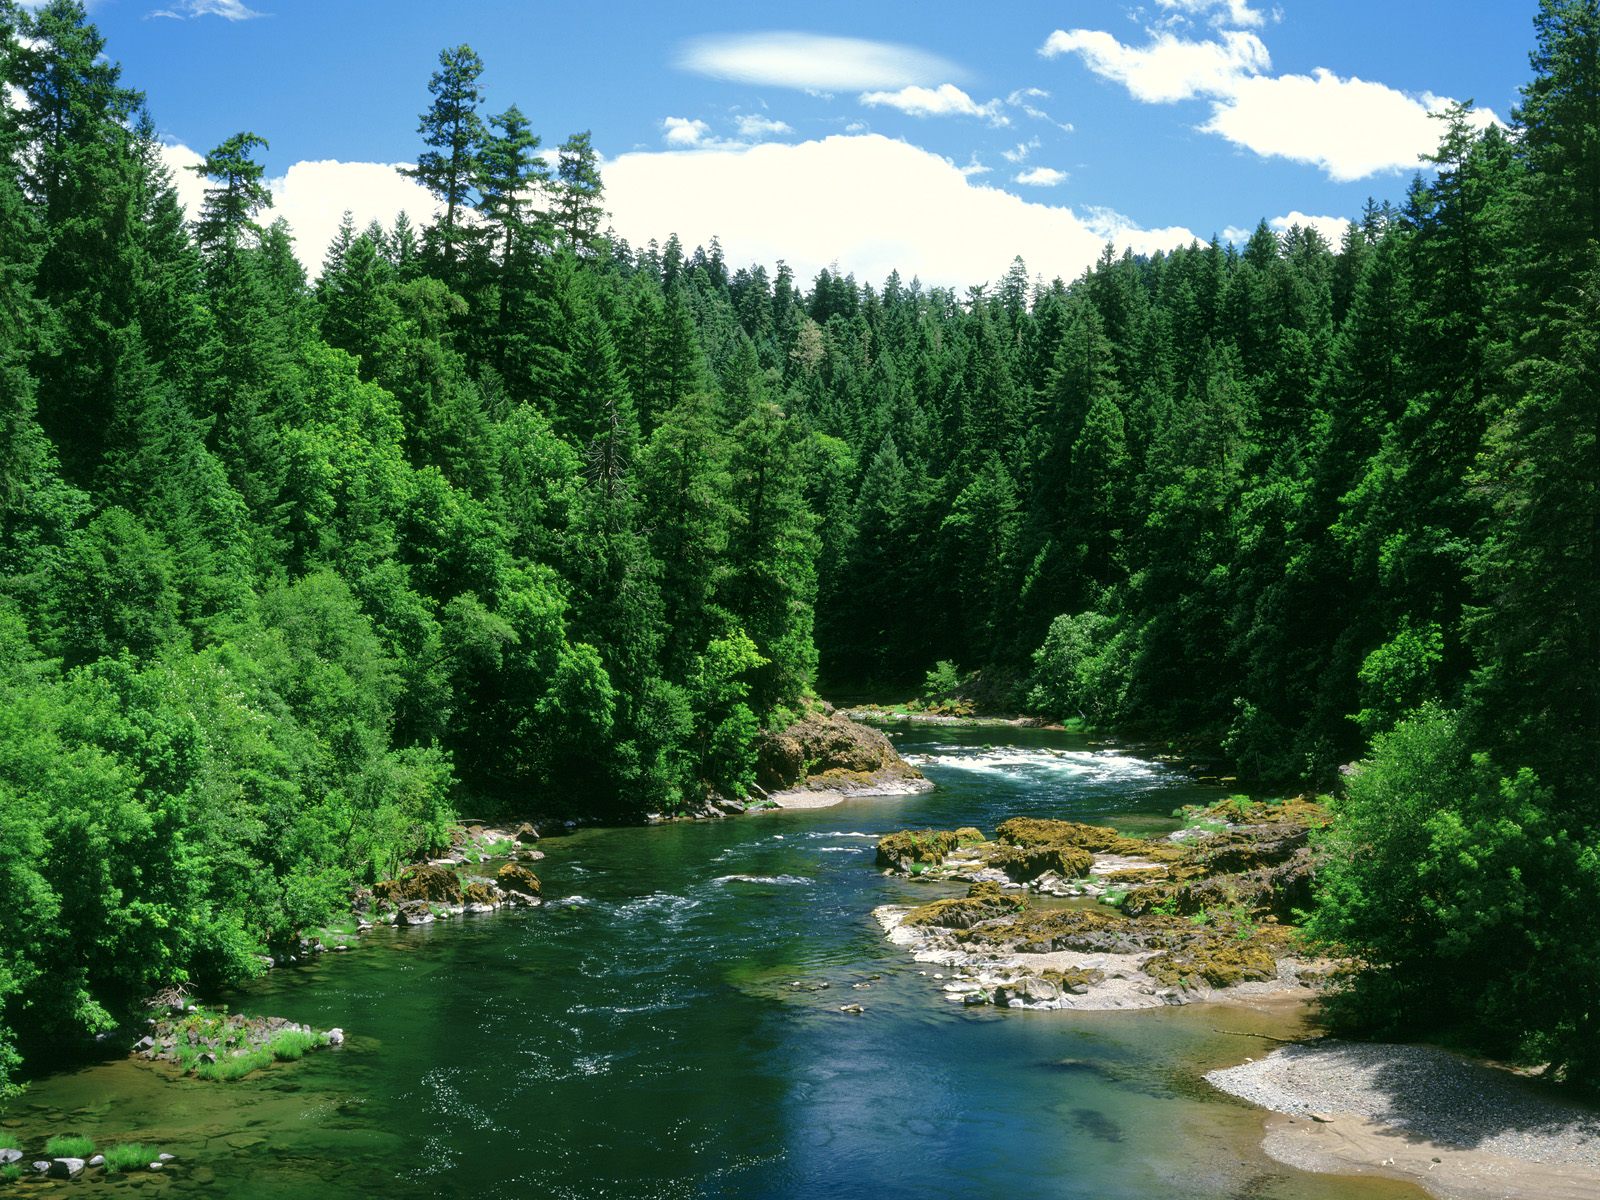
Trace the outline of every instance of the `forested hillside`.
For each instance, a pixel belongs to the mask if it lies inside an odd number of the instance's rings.
[[[152,121],[75,0],[27,11],[1,0],[0,132],[0,1082],[16,1061],[4,1024],[36,1037],[107,1027],[128,1002],[175,978],[237,979],[270,941],[327,918],[357,883],[388,872],[439,839],[456,806],[624,818],[752,784],[757,731],[785,723],[812,688],[901,689],[947,659],[1047,716],[1218,743],[1253,780],[1325,786],[1375,745],[1374,761],[1350,775],[1315,928],[1372,964],[1352,1010],[1368,1022],[1491,1029],[1499,1046],[1596,1072],[1600,1021],[1600,696],[1600,13],[1594,0],[1547,1],[1516,126],[1481,131],[1466,107],[1441,114],[1439,153],[1399,203],[1373,204],[1336,248],[1303,228],[1143,258],[1108,250],[1079,280],[1042,282],[1019,261],[998,283],[962,293],[725,263],[720,247],[630,246],[608,234],[599,161],[586,133],[566,138],[548,164],[527,116],[483,112],[480,59],[463,45],[425,82],[415,174],[440,200],[433,225],[342,230],[314,281],[271,211],[255,133],[239,133],[206,156],[206,209],[189,221],[161,164]]]

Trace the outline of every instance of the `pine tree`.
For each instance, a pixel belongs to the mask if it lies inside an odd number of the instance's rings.
[[[427,187],[444,207],[438,223],[425,232],[425,244],[441,261],[447,277],[452,276],[472,239],[472,231],[465,223],[466,211],[473,207],[475,191],[482,175],[481,148],[487,131],[478,112],[483,97],[478,83],[484,64],[470,46],[462,45],[440,51],[439,66],[430,79],[429,90],[434,102],[420,117],[418,129],[427,148],[407,173]]]

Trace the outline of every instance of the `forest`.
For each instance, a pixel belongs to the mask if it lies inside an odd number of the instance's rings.
[[[466,45],[445,50],[419,98],[417,178],[438,197],[434,223],[342,228],[313,280],[272,211],[256,132],[241,132],[206,154],[204,211],[185,214],[142,95],[124,80],[79,0],[0,4],[0,963],[0,1088],[13,1087],[32,1048],[113,1028],[137,1000],[169,982],[227,983],[259,971],[259,955],[438,842],[457,811],[547,812],[615,823],[753,786],[756,741],[820,694],[911,695],[927,675],[1053,720],[1218,749],[1247,782],[1336,792],[1312,933],[1366,965],[1335,1009],[1361,1029],[1452,1034],[1593,1084],[1600,1073],[1600,233],[1600,3],[1544,0],[1528,80],[1509,128],[1455,105],[1438,115],[1439,148],[1397,201],[1373,202],[1336,247],[1303,227],[1143,257],[1108,248],[1080,278],[1043,281],[1019,260],[995,283],[959,291],[727,262],[719,245],[628,244],[609,231],[599,157],[585,132],[545,153],[527,115],[483,111],[484,62]]]

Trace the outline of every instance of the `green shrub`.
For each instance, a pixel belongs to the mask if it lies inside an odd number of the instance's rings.
[[[116,1146],[105,1152],[105,1170],[109,1173],[142,1169],[157,1160],[160,1152],[158,1148],[138,1143],[129,1143]]]
[[[23,1173],[21,1167],[16,1164],[11,1164],[0,1167],[0,1181],[9,1182],[14,1182],[20,1179]]]
[[[49,1158],[87,1158],[94,1154],[95,1148],[92,1138],[76,1135],[60,1135],[49,1138],[44,1151]]]

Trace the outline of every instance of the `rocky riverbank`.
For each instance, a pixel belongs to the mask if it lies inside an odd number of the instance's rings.
[[[1106,827],[1017,817],[999,824],[992,840],[976,829],[901,831],[878,842],[878,865],[888,873],[967,886],[966,895],[947,895],[922,906],[884,905],[874,913],[888,936],[922,961],[952,969],[944,991],[953,1002],[1045,1009],[1126,1009],[1281,993],[1310,994],[1335,966],[1302,950],[1290,919],[1309,899],[1311,868],[1310,832],[1327,820],[1326,810],[1307,797],[1268,803],[1235,796],[1210,806],[1186,810],[1187,827],[1165,838],[1127,838]]]
[[[1219,1089],[1274,1111],[1263,1146],[1274,1159],[1306,1171],[1409,1179],[1443,1200],[1589,1200],[1600,1197],[1600,1109],[1578,1105],[1522,1076],[1430,1046],[1345,1043],[1332,1040],[1284,1047],[1257,1061],[1209,1073],[1205,1078]]]

